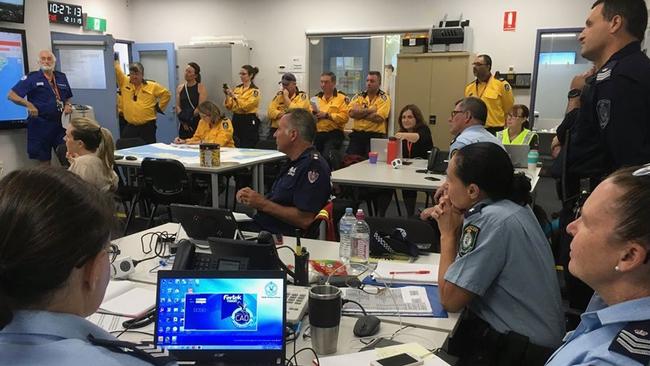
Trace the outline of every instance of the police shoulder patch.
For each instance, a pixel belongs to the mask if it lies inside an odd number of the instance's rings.
[[[348,104],[350,103],[350,98],[346,96],[344,99],[345,103]]]
[[[223,121],[222,124],[223,129],[229,129],[229,125],[230,126],[228,122],[229,121]]]
[[[509,83],[508,82],[504,82],[504,90],[506,91],[510,91],[511,89],[511,87]]]
[[[605,129],[610,121],[611,111],[611,100],[607,99],[602,99],[597,102],[596,108],[599,124],[601,129]]]
[[[307,95],[304,93],[299,94],[301,95],[301,98],[302,100],[306,100],[307,99]]]
[[[650,320],[643,321],[630,322],[620,331],[611,343],[609,347],[609,351],[617,353],[640,362],[641,364],[646,365],[650,363]]]
[[[259,95],[259,91],[256,89],[252,91],[254,92],[252,93],[254,97],[258,97]]]
[[[460,243],[459,254],[461,257],[471,252],[475,249],[476,244],[478,235],[480,231],[480,228],[472,224],[469,224],[464,228]]]
[[[316,182],[318,180],[319,176],[319,172],[315,170],[310,170],[307,175],[308,181],[312,184]]]

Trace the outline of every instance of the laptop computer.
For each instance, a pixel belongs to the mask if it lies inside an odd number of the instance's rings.
[[[387,148],[389,139],[379,138],[371,138],[370,143],[370,151],[376,152],[378,153],[378,157],[377,161],[383,162],[387,162]],[[402,158],[402,143],[398,139],[398,147],[397,158]]]
[[[505,144],[503,145],[510,158],[512,163],[515,168],[527,168],[528,158],[528,154],[530,149],[529,145]]]
[[[243,237],[238,228],[237,223],[231,211],[226,209],[180,204],[171,204],[170,207],[172,215],[173,221],[181,224],[182,229],[190,240],[197,244],[204,246],[208,246],[207,237],[218,237],[235,239]],[[178,240],[184,235],[177,235]]]
[[[156,346],[166,350],[178,360],[230,364],[285,365],[285,337],[286,275],[281,271],[244,271],[232,272],[210,271],[159,271],[157,285],[157,311],[154,340]]]

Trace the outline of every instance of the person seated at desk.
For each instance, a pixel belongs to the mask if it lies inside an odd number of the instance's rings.
[[[100,126],[96,121],[83,117],[72,119],[66,129],[66,133],[64,138],[67,151],[66,156],[70,164],[68,170],[76,174],[103,192],[113,191],[117,188],[118,182],[118,178],[114,168],[114,145],[111,132],[107,129]]]
[[[254,221],[243,230],[254,231],[266,230],[272,233],[281,233],[285,235],[295,235],[295,229],[306,230],[311,224],[318,213],[325,205],[329,199],[331,191],[331,172],[328,164],[312,144],[316,131],[316,120],[311,112],[303,109],[290,109],[281,118],[274,136],[277,142],[278,150],[287,155],[290,161],[284,165],[274,183],[270,192],[266,197],[248,187],[240,189],[236,194],[237,201],[257,210]]]
[[[529,145],[531,149],[536,150],[538,149],[539,141],[538,135],[534,132],[528,129],[529,125],[529,110],[527,106],[520,104],[518,104],[513,106],[510,112],[508,112],[506,119],[506,128],[503,130],[496,133],[497,139],[501,141],[504,145],[508,144]]]
[[[502,146],[501,142],[484,127],[488,116],[488,110],[486,105],[481,99],[474,97],[466,97],[457,102],[456,105],[449,118],[450,132],[455,137],[450,146],[450,158],[456,150],[468,145],[479,142],[490,142]]]
[[[398,122],[401,129],[394,136],[402,140],[402,157],[410,159],[416,158],[424,159],[428,159],[428,155],[434,146],[430,129],[426,125],[421,110],[415,105],[411,104],[404,107],[399,114]],[[407,217],[413,217],[415,210],[415,204],[417,195],[417,191],[411,190],[402,190],[402,193],[406,209]]]
[[[200,119],[197,129],[193,136],[188,139],[183,139],[179,137],[175,138],[174,144],[190,144],[211,143],[218,144],[222,147],[234,147],[233,132],[232,122],[222,114],[217,105],[210,101],[205,101],[199,104],[198,108]]]
[[[564,316],[553,256],[548,242],[530,207],[530,183],[524,175],[515,175],[510,158],[498,144],[482,142],[464,146],[453,155],[447,170],[447,192],[433,209],[431,215],[439,224],[441,249],[438,278],[440,301],[445,310],[455,312],[465,310],[464,316],[453,337],[448,339],[447,352],[460,357],[460,365],[542,365],[560,343],[564,332]]]
[[[126,353],[115,337],[83,318],[96,312],[102,301],[110,278],[110,257],[115,253],[109,243],[114,213],[112,199],[89,185],[76,175],[59,168],[39,168],[13,171],[0,180],[0,295],[0,357],[1,363],[19,366],[28,365],[155,365],[157,360],[143,352]]]
[[[567,231],[573,238],[571,245],[571,256],[568,266],[569,272],[596,290],[576,330],[568,334],[563,345],[547,362],[547,366],[566,365],[648,365],[650,361],[648,349],[650,342],[650,265],[648,261],[650,253],[650,209],[650,167],[646,166],[639,169],[628,168],[617,171],[596,187],[581,209],[581,216],[567,227]]]

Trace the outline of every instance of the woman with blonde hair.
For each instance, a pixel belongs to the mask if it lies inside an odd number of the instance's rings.
[[[200,120],[196,131],[192,137],[188,139],[184,139],[177,137],[174,141],[175,144],[189,144],[212,143],[218,144],[222,147],[234,147],[233,132],[232,121],[223,115],[217,105],[210,101],[206,101],[199,104],[198,109],[201,120]]]
[[[107,129],[99,125],[96,121],[83,117],[72,119],[66,130],[66,134],[64,138],[67,150],[66,156],[71,164],[68,170],[78,175],[83,179],[96,187],[101,191],[112,191],[116,189],[118,181],[118,177],[113,169],[114,163],[114,144],[111,132]]]

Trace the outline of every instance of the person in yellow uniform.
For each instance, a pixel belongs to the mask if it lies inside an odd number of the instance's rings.
[[[464,94],[465,97],[474,96],[484,101],[488,108],[488,116],[485,127],[488,131],[494,135],[499,131],[503,129],[505,124],[506,114],[512,107],[514,103],[514,98],[511,87],[508,82],[496,79],[491,73],[492,60],[490,56],[486,55],[478,55],[472,65],[473,67],[473,73],[476,79],[466,86]]]
[[[336,90],[336,75],[332,72],[323,72],[320,77],[320,84],[322,91],[312,98],[312,107],[317,120],[317,131],[314,142],[315,147],[328,162],[332,170],[336,170],[340,162],[340,152],[344,137],[343,130],[349,118],[348,111],[349,98],[343,92]]]
[[[218,144],[222,147],[234,147],[235,145],[233,138],[233,130],[232,121],[223,115],[216,104],[210,101],[205,101],[198,105],[198,110],[200,118],[197,129],[192,137],[187,139],[182,139],[178,136],[174,141],[175,144],[190,144],[211,143]]]
[[[259,128],[260,122],[257,115],[260,99],[260,95],[258,87],[254,83],[254,78],[258,74],[259,69],[250,65],[242,65],[239,75],[242,83],[238,85],[232,90],[225,84],[224,93],[226,94],[225,107],[233,113],[233,122],[235,143],[237,147],[250,148],[254,148],[259,140]]]
[[[130,75],[125,75],[120,66],[119,60],[115,60],[114,65],[119,92],[118,97],[121,98],[121,106],[126,124],[121,132],[120,138],[141,138],[148,144],[156,142],[156,113],[161,112],[165,109],[170,101],[171,97],[170,91],[154,81],[144,80],[144,68],[142,64],[138,62],[131,63],[129,66]]]
[[[284,73],[279,83],[282,84],[282,90],[278,92],[268,107],[267,115],[270,121],[270,126],[269,137],[273,136],[278,127],[278,123],[281,117],[290,109],[303,109],[311,111],[310,101],[308,95],[304,92],[298,89],[295,76],[291,73]]]
[[[538,135],[534,132],[528,129],[529,125],[528,119],[529,115],[529,109],[524,105],[518,104],[513,106],[511,110],[507,115],[506,124],[506,128],[496,134],[497,139],[501,141],[504,145],[510,144],[525,145],[529,145],[531,149],[536,150],[538,149],[539,142]]]
[[[366,159],[370,150],[370,142],[371,138],[385,138],[391,102],[390,98],[385,92],[380,89],[381,83],[381,74],[377,71],[370,71],[366,79],[366,91],[355,95],[350,102],[349,116],[354,119],[353,132],[349,135],[350,143],[347,150],[347,154],[360,155]]]

